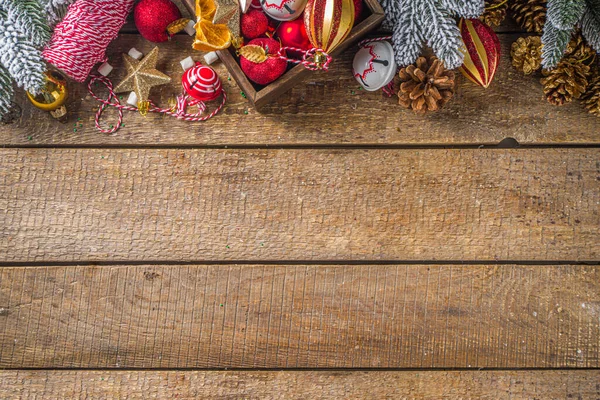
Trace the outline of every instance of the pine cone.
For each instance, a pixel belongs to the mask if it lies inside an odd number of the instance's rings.
[[[587,43],[581,34],[581,32],[576,32],[568,44],[565,53],[565,57],[574,59],[580,61],[592,61],[596,53]]]
[[[518,24],[524,29],[529,32],[542,33],[544,24],[546,20],[546,4],[547,0],[515,0],[510,7],[513,13],[513,17]]]
[[[542,58],[542,44],[540,36],[530,36],[524,38],[522,37],[518,38],[511,46],[511,51],[512,65],[518,70],[526,75],[528,75],[540,69]]]
[[[575,60],[569,58],[560,62],[554,70],[542,70],[544,77],[540,82],[542,83],[544,92],[549,103],[556,105],[562,105],[571,101],[573,98],[578,99],[585,92],[588,85],[587,77],[590,69],[589,66]]]
[[[600,116],[600,74],[596,74],[588,86],[587,91],[582,95],[581,99],[584,106],[588,112],[597,116]]]
[[[443,107],[452,97],[454,93],[454,89],[455,75],[453,71],[446,69],[441,61],[435,55],[428,58],[420,57],[417,59],[416,63],[401,69],[399,73],[401,84],[398,92],[399,104],[406,108],[411,109],[418,114],[424,114],[428,111],[436,111]]]
[[[500,25],[504,19],[505,19],[508,7],[508,0],[485,0],[485,9],[484,14],[480,16],[480,20],[487,25],[491,27],[495,27]]]

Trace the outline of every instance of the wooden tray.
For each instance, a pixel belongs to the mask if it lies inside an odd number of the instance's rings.
[[[274,100],[289,90],[295,85],[301,82],[313,72],[301,65],[297,65],[290,69],[274,82],[265,86],[255,84],[250,81],[242,71],[234,49],[231,47],[228,49],[217,52],[221,60],[224,64],[252,105],[259,111],[265,105]],[[378,28],[384,18],[384,12],[377,0],[363,0],[366,7],[364,12],[370,14],[354,27],[344,42],[343,42],[330,54],[335,57],[372,31]],[[193,15],[195,14],[195,0],[184,0],[184,3]]]

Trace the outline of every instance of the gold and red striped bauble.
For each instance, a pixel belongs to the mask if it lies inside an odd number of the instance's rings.
[[[326,52],[330,52],[343,42],[350,32],[353,26],[355,18],[355,10],[353,0],[308,0],[304,14],[304,18],[305,28],[312,45],[316,48],[319,48]]]
[[[459,27],[463,41],[465,45],[465,58],[463,64],[459,69],[464,76],[475,83],[485,88],[487,88],[491,83],[499,65],[501,48],[499,39],[494,31],[488,26],[477,19],[461,19],[459,23]]]

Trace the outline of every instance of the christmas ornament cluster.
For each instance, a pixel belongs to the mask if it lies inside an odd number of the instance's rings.
[[[326,69],[330,61],[329,53],[345,40],[355,23],[360,17],[363,7],[363,0],[242,0],[237,11],[222,21],[215,16],[223,6],[220,0],[215,0],[217,10],[213,16],[211,0],[196,0],[197,32],[194,48],[207,51],[214,50],[222,50],[230,46],[234,47],[240,68],[249,80],[261,88],[274,82],[296,64],[303,64],[309,69]],[[217,32],[221,29],[214,22],[221,22],[227,23],[229,35],[209,35],[210,32]]]
[[[210,66],[200,64],[186,53],[181,55],[181,94],[170,99],[167,107],[158,107],[152,99],[153,87],[173,82],[173,78],[159,70],[160,59],[157,48],[144,55],[133,47],[123,55],[124,78],[114,85],[109,76],[113,68],[106,50],[131,14],[141,36],[153,43],[168,42],[182,31],[194,37],[192,48],[206,53],[192,54],[210,64],[218,59],[216,52],[232,52],[239,69],[257,90],[273,84],[299,63],[309,70],[327,70],[332,60],[331,53],[344,42],[367,8],[362,0],[182,0],[192,6],[194,18],[186,18],[173,0],[2,0],[0,4],[0,117],[6,122],[17,115],[18,105],[14,103],[15,87],[22,88],[33,105],[62,121],[67,119],[68,86],[87,81],[90,94],[100,103],[95,124],[102,132],[113,133],[121,124],[123,111],[136,111],[141,114],[161,113],[189,121],[203,121],[215,115],[225,104],[226,95],[218,75]],[[530,35],[517,38],[510,49],[511,63],[521,74],[538,77],[545,100],[554,105],[563,105],[578,99],[589,112],[600,116],[600,0],[380,0],[386,16],[382,27],[389,35],[362,41],[352,63],[352,74],[366,92],[381,90],[388,95],[396,95],[399,105],[420,114],[438,111],[452,99],[457,85],[456,71],[472,83],[486,89],[492,85],[502,57],[500,43],[494,29],[508,16]],[[120,122],[108,128],[101,123],[100,116],[107,107],[117,108]],[[90,82],[106,87],[107,97],[96,93]],[[214,111],[206,115],[207,103],[220,100]],[[121,104],[118,92],[127,95],[126,104]],[[188,107],[197,107],[197,112],[189,112]]]
[[[485,88],[491,84],[500,60],[500,44],[493,28],[501,24],[509,14],[520,27],[536,35],[520,38],[511,46],[512,65],[526,75],[539,73],[543,91],[548,102],[555,105],[562,105],[579,98],[590,113],[600,116],[600,80],[598,52],[600,48],[600,0],[426,0],[381,0],[386,16],[383,26],[393,33],[384,39],[390,40],[396,64],[401,67],[398,78],[399,84],[398,90],[399,104],[418,113],[438,110],[451,96],[455,86],[449,87],[450,74],[442,82],[440,78],[441,68],[457,69],[469,80]],[[355,78],[364,86],[366,75],[382,69],[376,65],[377,56],[372,56],[373,60],[357,69],[363,48],[356,55],[354,69]],[[440,89],[438,83],[442,83],[444,95]]]

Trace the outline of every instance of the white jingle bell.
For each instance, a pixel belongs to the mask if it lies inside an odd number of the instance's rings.
[[[353,73],[356,79],[366,91],[376,91],[386,86],[392,80],[395,75],[397,68],[392,47],[386,40],[368,43],[358,50],[354,58],[353,63]]]
[[[278,21],[289,21],[298,18],[302,13],[307,4],[307,0],[260,0],[261,5],[265,13],[270,17]]]

